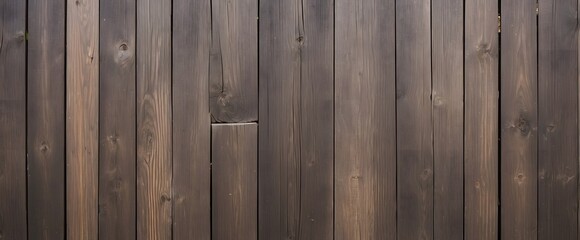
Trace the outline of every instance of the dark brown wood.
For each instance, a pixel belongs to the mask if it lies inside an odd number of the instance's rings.
[[[0,137],[0,239],[27,239],[26,172],[26,44],[25,40],[26,22],[26,1],[14,0],[3,0],[0,4]]]
[[[335,239],[396,239],[396,176],[395,59],[395,1],[382,1],[368,0],[360,1],[336,0],[336,58],[335,73],[336,91],[335,95],[336,113],[335,125],[336,131],[335,184]]]
[[[578,4],[576,0],[539,0],[538,35],[538,117],[539,125],[538,188],[538,239],[544,240],[551,239],[578,239],[578,233],[578,139],[578,72],[578,49],[577,16]]]
[[[499,222],[498,215],[499,202],[498,189],[498,100],[499,96],[498,47],[498,1],[468,0],[465,4],[465,94],[464,176],[464,195],[465,212],[464,217],[464,235],[466,240],[481,239],[497,239]]]
[[[135,69],[135,0],[100,0],[100,9],[104,9],[100,15],[100,81],[99,128],[100,146],[99,151],[99,239],[136,239],[136,166],[136,154]]]
[[[432,5],[432,82],[433,86],[432,97],[433,130],[434,178],[434,239],[458,240],[463,239],[463,82],[464,78],[463,69],[463,34],[464,6],[462,0],[433,0]]]
[[[67,1],[66,40],[67,44],[66,57],[66,166],[67,238],[71,240],[98,239],[98,136],[99,126],[98,122],[99,80],[99,0],[77,0]]]
[[[260,138],[259,178],[259,239],[333,239],[333,63],[333,2],[329,0],[286,1],[282,0],[260,1]]]
[[[537,165],[537,144],[538,140],[537,127],[538,120],[537,115],[537,37],[536,0],[501,1],[502,20],[501,47],[501,178],[501,239],[537,240],[537,204],[538,170]]]
[[[212,219],[212,239],[218,240],[257,239],[257,211],[258,207],[257,190],[257,143],[258,125],[254,123],[246,124],[226,124],[212,125],[212,178]]]
[[[171,239],[172,233],[172,123],[171,101],[172,97],[171,66],[171,0],[137,0],[137,103],[137,239]]]
[[[27,123],[28,129],[27,142],[28,164],[28,215],[29,239],[65,239],[65,233],[65,110],[65,12],[65,1],[32,0],[28,2],[28,66]]]
[[[258,77],[257,38],[258,0],[239,0],[235,1],[225,0],[215,0],[211,2],[212,24],[211,34],[212,40],[210,63],[210,109],[213,122],[249,122],[256,121],[258,116]]]
[[[190,239],[209,240],[211,235],[210,180],[210,126],[211,122],[209,104],[208,80],[209,56],[211,37],[211,18],[210,1],[173,0],[173,29],[179,29],[179,31],[173,31],[173,63],[172,67],[173,73],[173,186],[174,195],[173,239]]]
[[[397,92],[397,235],[399,239],[433,239],[433,127],[431,94],[432,90],[430,25],[430,1],[426,0],[396,1],[396,16],[397,80],[396,84]]]

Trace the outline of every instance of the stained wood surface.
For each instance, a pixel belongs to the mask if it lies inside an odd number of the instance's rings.
[[[360,1],[336,0],[336,11],[335,104],[336,113],[335,124],[335,229],[335,239],[396,239],[396,169],[395,60],[395,1],[380,1],[368,0]]]
[[[254,123],[247,124],[224,124],[212,125],[212,205],[212,239],[218,240],[257,239],[258,222],[257,217],[258,202],[257,197],[258,191],[257,172],[258,166],[257,161],[258,125]]]

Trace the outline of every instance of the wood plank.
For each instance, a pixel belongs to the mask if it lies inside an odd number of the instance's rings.
[[[258,0],[215,0],[211,2],[212,24],[211,34],[212,38],[212,43],[210,61],[210,109],[213,122],[248,122],[257,121],[258,113],[258,65],[257,34]]]
[[[0,182],[0,220],[0,239],[27,239],[26,181],[26,50],[25,36],[26,26],[26,1],[14,0],[5,0],[0,3],[0,137]]]
[[[212,239],[216,240],[257,239],[257,211],[258,207],[257,190],[257,135],[258,125],[254,123],[248,124],[226,124],[212,125],[212,184],[212,216],[211,220],[213,228]]]
[[[430,18],[429,14],[431,6],[429,0],[412,0],[408,1],[400,1],[396,3],[397,75],[397,187],[397,234],[399,239],[433,239],[433,127],[431,95],[431,63]]]
[[[95,0],[77,0],[67,1],[66,40],[67,44],[66,59],[66,116],[66,168],[67,238],[72,240],[85,239],[97,239],[98,235],[98,137],[99,63],[99,2]]]
[[[135,0],[101,0],[100,9],[108,9],[100,14],[101,21],[100,26],[100,91],[99,118],[100,124],[99,128],[100,146],[99,156],[100,160],[99,177],[99,239],[136,239],[136,206],[136,155],[135,70]]]
[[[576,100],[578,96],[578,71],[577,0],[539,0],[538,35],[538,90],[539,146],[538,167],[539,178],[538,201],[538,239],[578,239],[578,189],[577,185],[578,169],[578,104]]]
[[[137,99],[137,239],[172,239],[172,137],[171,84],[171,0],[137,0]]]
[[[210,1],[173,0],[173,29],[181,29],[173,32],[173,145],[173,188],[174,194],[173,239],[192,239],[209,240],[211,235],[210,180],[210,130],[211,119],[210,115],[208,86],[209,80],[209,54],[211,42],[211,18]]]
[[[259,239],[333,239],[333,67],[333,0],[315,0],[295,1],[274,0],[260,2],[260,76],[259,181]]]
[[[434,0],[432,4],[432,82],[433,86],[432,97],[434,165],[434,239],[463,239],[463,82],[464,78],[463,67],[463,35],[464,5],[462,0]]]
[[[502,20],[501,59],[501,173],[501,239],[513,239],[530,240],[537,239],[537,179],[537,144],[538,140],[537,129],[537,35],[536,0],[501,1]]]
[[[28,235],[30,239],[65,239],[65,233],[65,110],[65,13],[65,1],[30,0],[28,4],[28,68],[27,124],[28,128],[27,142],[28,164],[28,221],[29,231]]]
[[[335,154],[336,188],[335,197],[335,239],[396,239],[396,159],[395,52],[395,1],[384,1],[368,0],[360,1],[338,0],[336,4],[336,30],[335,39],[336,43],[335,92],[336,115],[335,124],[336,143]]]
[[[499,202],[498,189],[498,96],[498,79],[499,75],[498,68],[499,49],[498,34],[498,1],[468,0],[465,4],[465,100],[464,145],[464,189],[465,193],[464,208],[464,235],[466,240],[479,239],[498,239],[498,206]]]

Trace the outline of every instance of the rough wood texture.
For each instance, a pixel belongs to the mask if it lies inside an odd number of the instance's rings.
[[[539,180],[538,239],[578,239],[578,149],[578,101],[578,48],[577,15],[578,6],[576,0],[539,0],[538,67],[538,101],[539,137],[538,176]]]
[[[501,239],[528,240],[537,239],[537,185],[537,159],[537,144],[538,140],[537,127],[537,37],[536,0],[515,0],[511,1],[502,1],[501,9],[502,13],[501,66],[501,222]]]
[[[247,122],[256,121],[258,116],[258,65],[257,36],[258,0],[212,0],[212,24],[212,44],[210,60],[210,103],[212,122]]]
[[[212,204],[212,240],[233,240],[242,239],[246,240],[257,239],[257,200],[257,167],[257,137],[258,125],[254,123],[249,124],[228,124],[212,125]]]
[[[98,235],[98,126],[99,77],[99,2],[95,0],[76,0],[67,2],[66,40],[67,44],[66,57],[66,95],[66,153],[67,231],[67,238],[71,240],[78,240],[97,239]]]
[[[190,239],[209,240],[211,235],[210,184],[210,126],[211,122],[209,106],[208,79],[211,22],[210,1],[173,0],[173,28],[180,31],[173,31],[173,165],[173,188],[174,194],[173,239]]]
[[[28,166],[28,213],[29,239],[65,239],[65,107],[65,1],[31,0],[28,3],[28,30],[29,34],[28,45],[28,81],[27,118],[28,134],[27,138]]]
[[[431,90],[431,77],[430,4],[429,0],[410,0],[396,2],[397,76],[396,88],[397,106],[397,234],[399,239],[433,239],[433,132]]]
[[[433,143],[434,159],[434,239],[458,240],[463,238],[463,82],[464,78],[463,69],[463,34],[464,6],[462,0],[432,0],[432,69],[433,75],[432,106],[434,139]]]
[[[171,0],[137,0],[137,141],[137,239],[171,239],[172,235],[172,148],[171,73]]]
[[[259,186],[259,239],[332,239],[333,233],[333,70],[333,2],[329,0],[315,0],[295,1],[274,0],[260,2],[260,110],[259,147],[260,151]]]
[[[468,0],[465,4],[465,97],[464,169],[465,173],[464,200],[465,207],[464,218],[465,240],[482,239],[498,239],[498,210],[499,206],[498,185],[498,83],[498,1]]]
[[[366,0],[362,1],[336,0],[336,60],[335,75],[336,89],[335,93],[336,113],[335,125],[336,129],[335,168],[336,172],[335,203],[335,239],[396,239],[396,184],[395,65],[395,1],[386,1]]]
[[[25,41],[26,21],[26,2],[19,0],[5,0],[0,3],[0,137],[0,235],[0,239],[27,239],[26,175],[26,45]]]
[[[135,205],[136,199],[136,149],[135,74],[135,0],[100,0],[100,8],[105,10],[100,13],[101,20],[100,27],[100,94],[99,135],[100,139],[99,170],[99,239],[136,239],[136,209]]]

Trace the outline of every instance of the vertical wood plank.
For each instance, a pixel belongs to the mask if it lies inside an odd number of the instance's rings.
[[[137,239],[172,239],[172,142],[171,79],[171,0],[137,0],[137,132]]]
[[[28,5],[28,68],[27,122],[28,130],[27,142],[28,164],[28,213],[29,239],[65,239],[65,107],[65,1],[29,0]]]
[[[430,8],[430,1],[426,0],[396,1],[397,71],[397,184],[397,234],[399,239],[433,239],[433,124],[432,120],[431,87]]]
[[[463,35],[464,5],[462,0],[432,0],[432,68],[433,74],[432,109],[433,113],[434,153],[434,239],[463,239],[463,94]]]
[[[257,210],[258,206],[257,191],[257,135],[258,125],[254,123],[248,124],[228,124],[212,125],[212,193],[212,222],[213,228],[212,239],[217,240],[257,239]]]
[[[382,1],[368,0],[360,1],[336,0],[336,62],[335,75],[336,131],[335,166],[336,176],[335,198],[336,204],[335,239],[396,239],[396,173],[395,62],[395,1]]]
[[[211,39],[211,16],[210,1],[173,0],[173,28],[178,30],[173,32],[173,145],[173,185],[174,197],[173,239],[192,239],[209,240],[211,234],[210,203],[210,128],[211,120],[210,115],[208,86],[209,80],[209,55]]]
[[[95,0],[76,0],[67,2],[67,24],[66,83],[66,106],[67,110],[66,129],[66,160],[67,166],[66,170],[67,214],[67,238],[72,240],[85,239],[97,239],[98,235],[98,142],[99,58],[99,2]]]
[[[0,218],[0,238],[7,239],[27,239],[26,184],[26,46],[25,41],[26,5],[25,1],[15,0],[5,0],[0,3],[0,134],[0,180]]]
[[[247,122],[256,121],[258,116],[258,78],[257,37],[258,0],[239,0],[235,1],[225,0],[212,0],[212,42],[210,68],[210,108],[213,122]]]
[[[537,186],[537,159],[537,144],[538,140],[537,129],[537,34],[536,7],[536,0],[501,1],[502,22],[501,57],[501,171],[501,239],[513,239],[530,240],[537,239]]]
[[[100,140],[99,201],[99,239],[136,239],[136,223],[135,219],[136,211],[136,154],[135,69],[135,0],[102,0],[99,7],[103,10],[100,15],[100,90],[99,134]]]
[[[333,64],[333,0],[310,0],[298,1],[273,0],[260,2],[260,51],[260,77],[259,180],[259,239],[333,239]]]
[[[464,234],[466,240],[479,239],[498,239],[498,206],[499,202],[498,189],[498,94],[498,1],[468,0],[465,4],[465,105],[464,166],[465,176],[464,183],[465,199]]]
[[[538,176],[539,180],[538,239],[578,239],[578,186],[578,135],[578,104],[576,100],[578,96],[578,54],[577,17],[578,3],[574,0],[539,0],[538,45],[538,99],[539,137]]]

